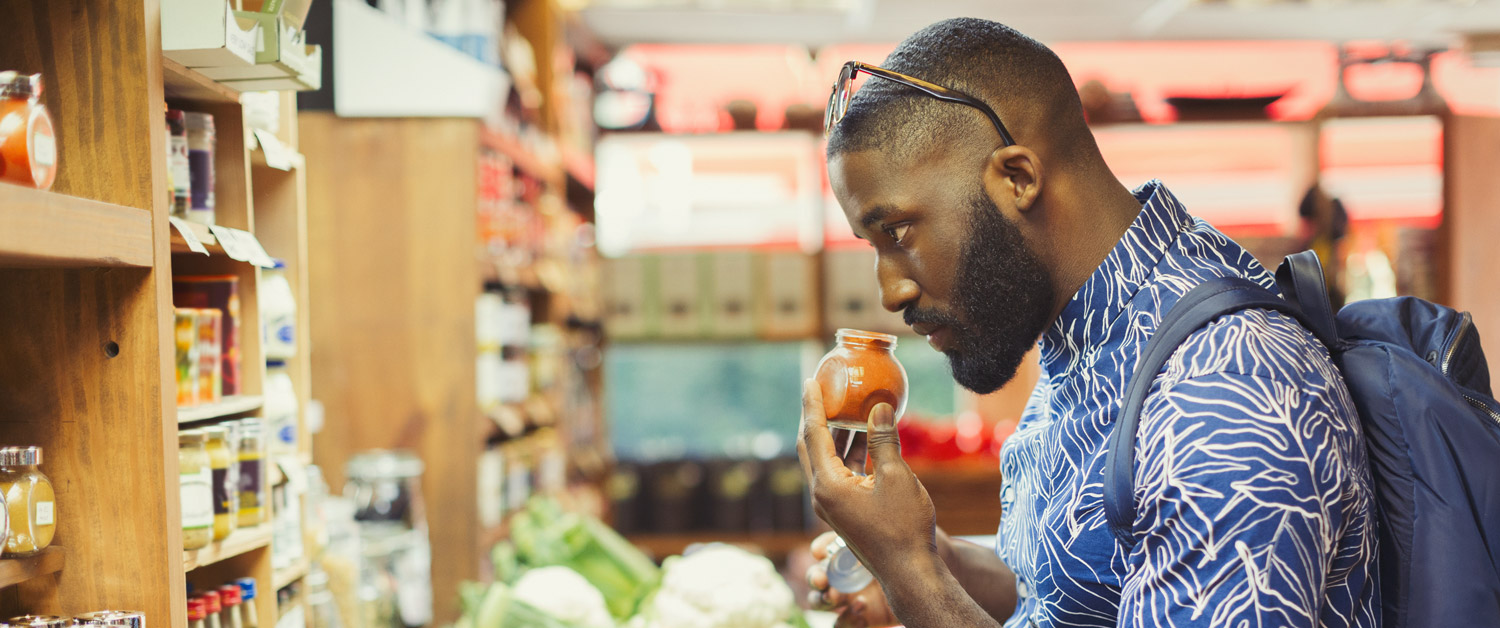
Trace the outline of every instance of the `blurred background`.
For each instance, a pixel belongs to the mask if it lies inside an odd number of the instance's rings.
[[[0,230],[40,229],[2,207],[60,211],[73,197],[149,210],[164,246],[145,250],[142,275],[110,275],[156,306],[108,284],[84,289],[152,340],[175,305],[152,281],[229,274],[249,331],[295,313],[295,352],[276,354],[273,336],[246,341],[241,394],[185,403],[150,341],[124,354],[147,379],[111,379],[129,412],[74,401],[59,391],[93,384],[93,370],[11,367],[16,389],[58,391],[15,412],[13,434],[64,452],[126,445],[166,464],[131,471],[167,481],[124,486],[77,455],[43,468],[75,492],[62,509],[124,497],[171,504],[161,516],[127,524],[168,544],[123,548],[61,522],[68,558],[34,568],[19,590],[0,578],[0,611],[59,613],[127,603],[183,628],[198,592],[240,576],[261,579],[258,608],[279,627],[473,625],[480,602],[535,567],[567,563],[601,590],[615,620],[631,617],[645,590],[600,585],[604,571],[627,583],[655,582],[654,562],[718,541],[769,558],[801,601],[808,542],[824,529],[811,512],[795,453],[800,388],[843,327],[894,333],[911,386],[901,432],[904,454],[935,500],[939,524],[955,535],[992,535],[1000,521],[998,452],[1016,424],[1038,372],[1034,353],[1006,389],[978,397],[954,386],[945,360],[879,305],[872,249],[852,236],[825,176],[822,113],[840,66],[851,59],[878,64],[906,35],[945,17],[997,19],[1050,45],[1069,67],[1106,160],[1129,188],[1159,178],[1197,215],[1246,246],[1270,268],[1291,251],[1317,250],[1339,303],[1409,294],[1471,311],[1481,331],[1500,330],[1500,298],[1491,287],[1500,258],[1500,4],[1497,0],[409,0],[163,1],[103,11],[82,0],[0,0],[0,69],[44,73],[42,100],[58,121],[62,167],[52,193],[0,186]],[[273,434],[268,521],[196,550],[177,537],[178,482],[163,441],[229,420],[262,419]],[[216,228],[153,195],[170,163],[160,153],[174,135],[153,113],[164,99],[169,109],[210,113],[218,129]],[[25,314],[0,337],[6,355],[37,355],[22,328],[75,329],[29,296],[30,285],[73,286],[96,270],[6,271],[0,301]],[[87,576],[143,563],[173,585],[149,596]],[[52,407],[114,423],[97,435],[51,417]],[[92,111],[117,107],[110,91],[148,103],[96,125]],[[242,233],[283,265],[233,249]],[[100,44],[113,23],[125,53]],[[0,233],[0,263],[19,255]],[[65,232],[83,221],[72,216],[45,232]]]

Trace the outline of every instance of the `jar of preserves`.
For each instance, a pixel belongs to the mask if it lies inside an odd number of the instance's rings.
[[[262,418],[248,418],[238,421],[239,435],[237,458],[239,479],[237,500],[238,504],[237,524],[242,528],[260,525],[266,521],[265,515],[266,491],[265,442],[263,438]]]
[[[0,493],[4,493],[10,522],[10,533],[6,540],[4,554],[8,557],[24,557],[34,555],[50,545],[56,530],[57,516],[54,490],[50,481],[38,468],[42,461],[42,450],[38,447],[12,447],[0,450]]]
[[[213,539],[214,510],[212,484],[211,462],[206,446],[206,436],[200,430],[187,430],[179,432],[179,476],[184,550],[194,550],[207,546]]]
[[[25,615],[8,619],[4,622],[10,626],[20,628],[66,628],[71,625],[72,621],[68,618],[64,617],[47,615]]]
[[[895,419],[899,421],[904,411],[907,398],[907,377],[904,369],[894,356],[897,339],[894,335],[850,329],[841,329],[836,332],[836,347],[822,358],[814,375],[822,390],[825,413],[830,426],[856,431],[866,431],[869,413],[880,402],[893,406]]]
[[[145,628],[144,613],[137,611],[103,610],[78,615],[74,616],[74,625],[79,627],[100,628]]]
[[[231,466],[237,465],[237,455],[232,453],[228,441],[228,430],[222,426],[213,426],[202,429],[207,438],[206,446],[210,462],[213,505],[214,512],[213,539],[218,542],[229,536],[237,527],[238,486],[231,483]]]
[[[0,179],[44,190],[50,189],[55,181],[57,170],[57,151],[52,120],[45,106],[40,100],[42,85],[41,74],[23,75],[12,71],[0,72]]]

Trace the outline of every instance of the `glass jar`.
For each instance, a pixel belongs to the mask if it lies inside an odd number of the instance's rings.
[[[144,613],[136,611],[104,610],[77,615],[74,618],[74,625],[101,628],[145,628]]]
[[[423,462],[410,452],[374,450],[357,455],[347,463],[345,493],[355,503],[355,519],[359,522],[362,547],[362,580],[374,583],[387,583],[390,587],[375,587],[375,599],[364,598],[363,602],[370,608],[393,603],[397,614],[389,624],[372,625],[368,628],[394,628],[423,626],[430,622],[432,613],[431,554],[420,482],[423,469]]]
[[[837,346],[824,357],[818,366],[815,377],[822,389],[825,412],[830,426],[856,431],[866,431],[869,413],[878,403],[887,403],[893,407],[895,420],[899,421],[905,409],[907,397],[907,379],[905,370],[893,354],[898,339],[893,335],[849,329],[841,329],[836,332]]]
[[[187,134],[189,170],[190,176],[190,203],[186,218],[192,221],[210,225],[215,223],[214,157],[216,146],[216,136],[214,118],[210,114],[195,112],[185,112],[185,119]]]
[[[42,85],[41,74],[23,75],[12,71],[0,72],[0,179],[44,190],[50,189],[55,181],[57,170],[57,150],[52,120],[45,106],[40,100]]]
[[[168,136],[168,171],[172,185],[172,193],[171,214],[180,217],[186,217],[191,203],[191,169],[189,163],[189,153],[186,120],[183,110],[168,109],[166,116],[169,131]]]
[[[8,557],[22,557],[34,555],[50,545],[56,530],[57,516],[54,490],[50,480],[37,468],[42,462],[42,450],[38,447],[12,447],[0,450],[0,493],[4,494],[9,513],[10,533],[6,540],[4,555]]]
[[[238,513],[237,520],[239,527],[252,527],[265,522],[266,487],[265,444],[262,435],[262,418],[247,418],[237,421],[240,433],[237,461],[239,469],[238,498]]]
[[[207,546],[213,539],[214,510],[211,461],[206,445],[206,435],[198,430],[179,431],[179,476],[184,550],[196,550]]]
[[[64,617],[47,615],[26,615],[7,619],[5,623],[13,627],[38,628],[66,628],[71,625],[72,621],[68,618]]]
[[[217,542],[229,536],[237,527],[238,486],[230,483],[230,468],[236,464],[236,455],[232,454],[228,442],[228,432],[224,426],[211,426],[203,430],[207,438],[206,447],[209,455],[212,478],[211,483],[214,513],[213,538]]]

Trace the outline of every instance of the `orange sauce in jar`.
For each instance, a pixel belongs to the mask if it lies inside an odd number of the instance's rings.
[[[51,118],[41,100],[41,75],[21,75],[15,72],[0,72],[0,179],[44,190],[50,189],[57,174],[57,147]]]
[[[905,409],[907,397],[907,377],[904,369],[893,354],[897,339],[894,335],[850,329],[839,329],[836,334],[837,346],[824,357],[818,366],[815,378],[821,387],[825,412],[830,426],[857,431],[867,431],[869,413],[879,403],[889,403],[894,409],[895,419],[899,421]]]

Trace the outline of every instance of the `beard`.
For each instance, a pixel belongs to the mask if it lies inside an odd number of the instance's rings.
[[[1026,245],[1018,227],[1003,216],[988,195],[977,193],[970,203],[970,236],[962,246],[954,290],[954,313],[924,308],[908,308],[904,314],[906,324],[924,323],[951,328],[952,346],[945,350],[955,381],[975,393],[986,394],[996,391],[1014,378],[1022,360],[1043,333],[1051,315],[1054,286],[1050,272]]]

